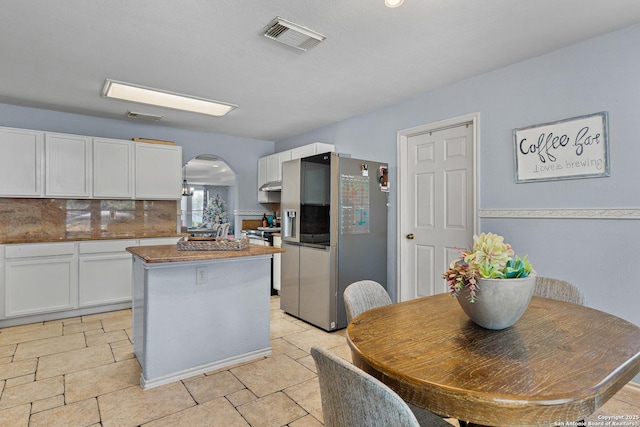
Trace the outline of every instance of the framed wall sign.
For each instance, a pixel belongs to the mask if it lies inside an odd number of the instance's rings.
[[[603,177],[610,176],[609,157],[608,124],[608,115],[607,111],[514,130],[516,178],[517,183],[536,181]]]

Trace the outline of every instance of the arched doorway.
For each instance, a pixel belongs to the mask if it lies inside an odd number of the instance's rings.
[[[236,208],[236,201],[235,188],[236,174],[228,164],[218,156],[209,154],[200,154],[188,161],[183,167],[183,195],[181,203],[181,224],[183,232],[190,228],[209,227],[214,223],[230,223],[227,234],[235,234],[233,213]],[[184,190],[186,186],[187,195]]]

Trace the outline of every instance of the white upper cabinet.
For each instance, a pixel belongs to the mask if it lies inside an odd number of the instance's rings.
[[[277,182],[282,180],[282,163],[286,161],[314,155],[327,152],[333,152],[335,148],[333,144],[317,143],[310,144],[270,155],[258,159],[258,202],[265,203],[281,202],[281,192],[267,192],[259,190],[262,185],[268,182]]]
[[[91,138],[77,135],[45,133],[45,196],[52,197],[89,198],[92,194],[92,149]]]
[[[297,159],[314,155],[316,152],[315,147],[311,144],[295,148],[291,150],[291,159]]]
[[[278,155],[274,154],[266,157],[266,178],[267,182],[279,181],[278,177],[281,176],[281,165],[278,160]]]
[[[44,132],[33,130],[0,127],[0,197],[66,198],[75,199],[94,198],[117,199],[178,200],[181,196],[182,170],[182,147],[175,145],[164,145],[78,135]]]
[[[285,161],[291,160],[291,152],[289,149],[288,151],[280,152],[266,157],[266,182],[281,181],[282,177],[282,163]]]
[[[267,177],[267,157],[262,157],[258,159],[258,188],[259,188],[264,184],[268,182]]]
[[[275,203],[280,201],[279,193],[260,191],[260,187],[267,182],[274,181],[275,179],[268,180],[268,169],[267,165],[269,160],[272,156],[267,156],[258,159],[258,202],[263,203]],[[275,168],[272,164],[272,167],[275,171]]]
[[[181,199],[182,167],[182,148],[179,146],[143,143],[135,143],[135,198],[152,200],[163,199]]]
[[[43,197],[42,168],[42,144],[43,132],[9,128],[0,128],[0,197]]]
[[[316,142],[314,143],[295,148],[290,150],[291,154],[291,160],[306,157],[328,152],[332,152],[335,150],[335,146],[333,144],[329,144]]]
[[[98,138],[93,138],[93,197],[98,198],[106,198],[129,199],[133,198],[134,182],[134,145],[133,141]]]

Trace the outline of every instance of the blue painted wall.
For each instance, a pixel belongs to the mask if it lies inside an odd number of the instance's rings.
[[[640,24],[469,79],[444,88],[417,95],[407,101],[336,123],[286,140],[275,141],[276,152],[315,141],[335,144],[337,150],[358,157],[389,162],[392,185],[397,173],[397,131],[475,112],[480,112],[479,179],[479,209],[564,208],[640,208],[640,174],[637,169],[640,156],[640,57]],[[504,235],[519,254],[528,254],[539,274],[567,280],[579,285],[586,293],[590,307],[613,313],[640,326],[640,280],[635,272],[640,229],[640,220],[540,219],[498,219],[480,218],[479,231],[492,231]],[[604,178],[516,184],[514,178],[513,129],[592,113],[609,111],[611,162],[611,177]],[[389,213],[389,234],[388,289],[396,299],[396,194],[392,192]]]

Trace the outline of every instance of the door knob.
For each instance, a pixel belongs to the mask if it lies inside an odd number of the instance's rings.
[[[414,234],[412,233],[408,234],[407,234],[406,238],[410,240],[413,240],[414,238]]]

